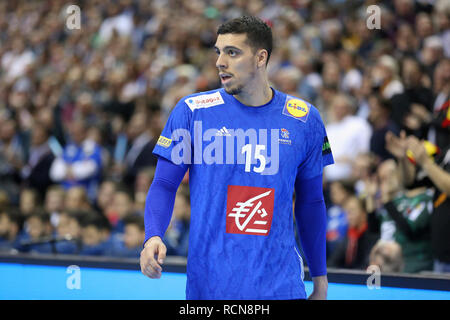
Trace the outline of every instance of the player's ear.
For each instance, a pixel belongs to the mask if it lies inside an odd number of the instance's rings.
[[[258,49],[256,53],[257,63],[257,67],[259,68],[264,67],[267,65],[268,53],[266,49]]]

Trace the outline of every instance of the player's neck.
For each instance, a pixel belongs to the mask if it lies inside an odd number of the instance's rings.
[[[273,92],[267,80],[263,79],[262,83],[255,83],[254,85],[248,86],[238,94],[234,96],[238,101],[245,105],[250,106],[261,106],[270,102],[273,96]]]

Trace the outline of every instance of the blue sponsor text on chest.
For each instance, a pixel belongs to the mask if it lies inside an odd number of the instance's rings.
[[[204,129],[202,121],[194,121],[193,138],[190,131],[185,129],[177,129],[172,132],[171,138],[173,142],[177,142],[172,149],[171,154],[172,161],[177,164],[191,164],[192,161],[195,164],[245,164],[250,159],[251,165],[257,165],[262,159],[265,162],[264,169],[260,174],[267,175],[272,175],[278,173],[279,165],[279,143],[291,145],[291,140],[285,139],[287,130],[283,129],[280,134],[280,129],[250,128],[245,129],[239,128],[228,128],[224,126],[221,128],[212,128]],[[258,156],[248,158],[249,154]]]

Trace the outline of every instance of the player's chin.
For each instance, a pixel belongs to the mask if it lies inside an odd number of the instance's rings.
[[[231,95],[236,95],[240,93],[241,93],[242,89],[242,87],[238,86],[229,86],[225,85],[223,86],[226,92]]]

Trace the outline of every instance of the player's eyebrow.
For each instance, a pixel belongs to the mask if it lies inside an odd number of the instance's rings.
[[[234,46],[225,46],[223,49],[223,51],[232,50],[238,51],[241,52],[242,50]],[[214,46],[214,48],[216,52],[220,52],[220,49],[216,46]]]

